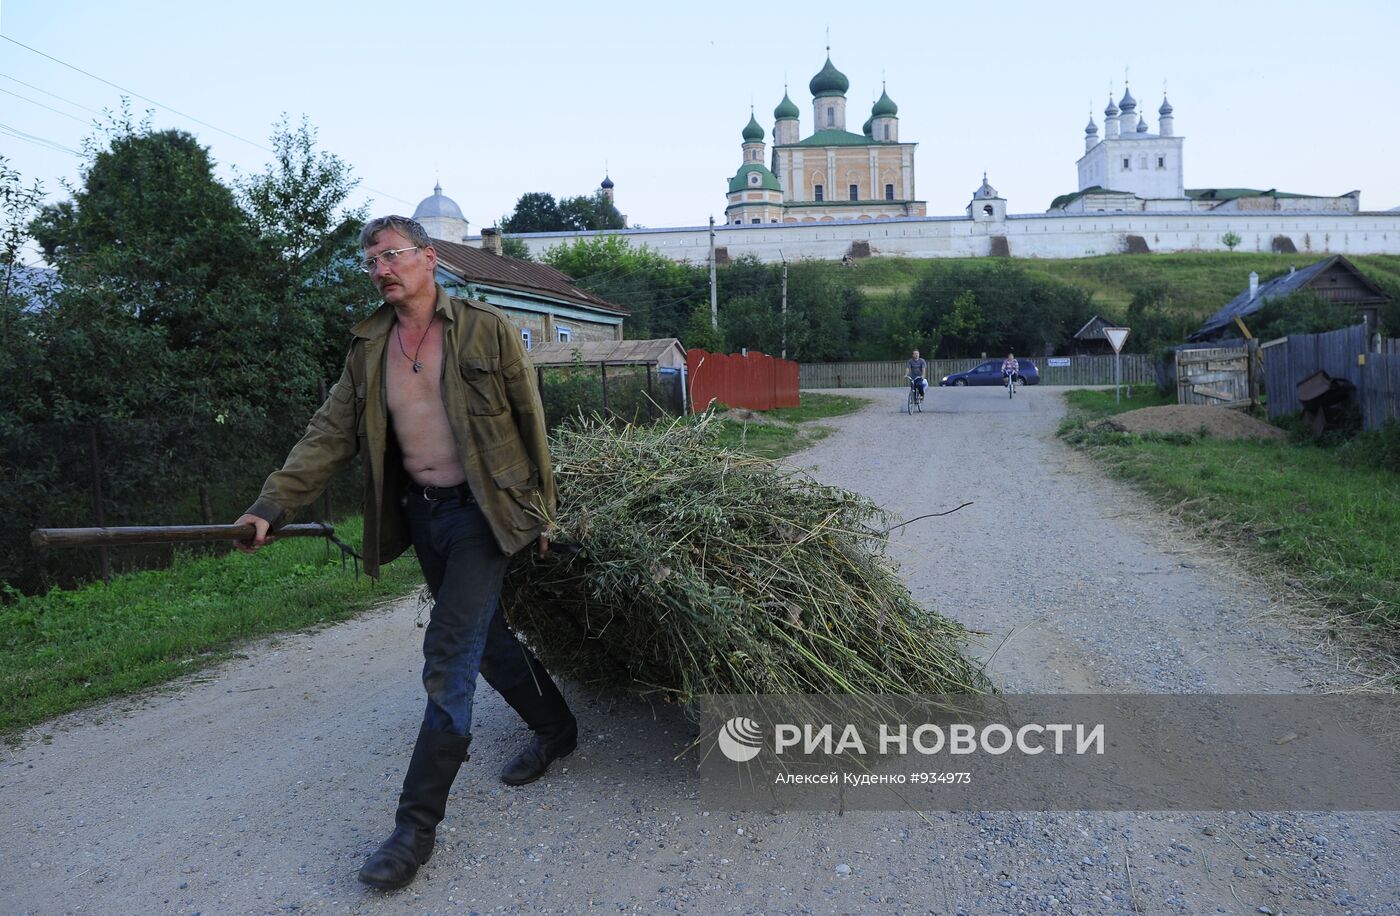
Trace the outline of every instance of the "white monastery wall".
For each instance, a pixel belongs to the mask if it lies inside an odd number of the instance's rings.
[[[1151,252],[1228,251],[1221,237],[1232,231],[1243,239],[1235,250],[1269,252],[1276,235],[1289,236],[1300,254],[1400,254],[1400,211],[1347,214],[1311,213],[1177,213],[1047,214],[1013,215],[1002,221],[975,221],[966,217],[907,218],[776,225],[716,225],[716,247],[725,248],[730,259],[751,255],[770,263],[803,258],[840,260],[855,242],[869,242],[871,255],[925,258],[989,256],[993,236],[1006,236],[1012,257],[1071,258],[1124,252],[1128,235],[1142,236]],[[634,248],[644,245],[674,260],[708,263],[708,227],[567,233],[543,233],[514,236],[527,244],[534,258],[554,246],[597,235],[622,235]],[[479,247],[479,236],[467,243]]]

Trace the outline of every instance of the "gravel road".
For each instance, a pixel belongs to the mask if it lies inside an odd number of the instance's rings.
[[[674,710],[569,691],[586,733],[577,752],[533,786],[508,789],[494,775],[524,737],[514,715],[483,685],[472,759],[459,778],[433,860],[409,889],[392,895],[363,889],[354,872],[390,828],[392,805],[421,713],[415,602],[404,601],[336,627],[249,647],[246,656],[156,694],[49,723],[0,755],[0,913],[487,913],[645,912],[836,913],[1400,913],[1400,825],[1394,815],[1126,813],[723,813],[701,809],[690,760],[674,760],[693,732]],[[1140,497],[1105,477],[1053,438],[1064,405],[1055,389],[1030,388],[1010,402],[999,389],[932,390],[923,415],[905,416],[901,390],[871,390],[865,411],[833,421],[836,433],[793,459],[823,481],[859,490],[906,518],[973,502],[954,515],[905,528],[892,548],[917,598],[990,635],[979,647],[999,684],[1009,692],[1308,692],[1341,677],[1331,656],[1280,623],[1267,589],[1193,541]],[[1006,520],[1017,523],[1017,550],[999,547]],[[1009,445],[1016,459],[1012,473],[990,458]]]

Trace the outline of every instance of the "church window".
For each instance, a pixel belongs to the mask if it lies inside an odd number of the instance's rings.
[[[1157,169],[1165,169],[1165,157],[1159,156],[1157,159]]]
[[[986,216],[990,217],[994,215],[994,211],[992,205],[984,205],[983,211]]]
[[[849,199],[853,201],[859,200],[859,189],[857,184],[851,184],[849,187]]]
[[[752,218],[751,220],[751,224],[760,224],[761,222],[761,218]]]
[[[522,341],[527,351],[530,350],[532,346],[532,331],[528,328],[523,328],[521,331]]]
[[[1122,166],[1123,170],[1130,170],[1131,167],[1130,162],[1130,157],[1123,157],[1122,162]]]
[[[572,338],[572,329],[566,326],[558,325],[556,328],[558,342],[571,342]]]
[[[887,141],[891,139],[891,128],[889,124],[885,124],[883,127],[883,139]]]
[[[894,185],[888,182],[885,186],[885,199],[892,202],[895,198],[894,193]]]
[[[835,127],[834,106],[828,106],[827,110],[827,127]]]
[[[814,200],[820,202],[824,200],[824,190],[823,185],[819,184],[814,186]]]

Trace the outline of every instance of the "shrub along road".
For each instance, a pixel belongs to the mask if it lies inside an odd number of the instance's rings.
[[[388,896],[359,887],[354,871],[384,835],[420,708],[417,609],[411,600],[331,628],[252,647],[246,657],[144,700],[72,716],[35,731],[0,762],[0,818],[11,840],[0,862],[0,912],[21,912],[476,911],[921,912],[1400,912],[1400,828],[1392,814],[996,813],[724,813],[704,810],[693,785],[693,760],[674,760],[693,732],[675,710],[570,691],[586,734],[577,752],[533,786],[508,790],[494,775],[524,736],[516,719],[487,687],[480,692],[473,757],[459,778],[435,856],[409,890]],[[1309,692],[1338,679],[1334,660],[1276,620],[1266,584],[1249,579],[1053,436],[1065,409],[1056,390],[1031,388],[1010,402],[995,389],[933,390],[922,415],[905,416],[900,390],[857,392],[874,400],[858,414],[827,420],[834,434],[793,458],[824,482],[860,489],[905,519],[972,501],[955,515],[903,528],[891,548],[917,598],[991,635],[977,649],[1009,692]]]

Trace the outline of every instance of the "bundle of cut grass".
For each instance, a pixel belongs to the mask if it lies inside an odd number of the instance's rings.
[[[708,415],[649,427],[593,425],[557,431],[551,444],[561,498],[556,538],[582,548],[541,559],[526,550],[512,564],[501,600],[508,617],[553,672],[587,683],[661,695],[681,703],[712,694],[941,694],[985,691],[986,677],[961,651],[968,633],[959,624],[919,607],[882,553],[888,519],[871,501],[843,489],[823,486],[774,462],[728,451],[717,444],[718,422]]]

